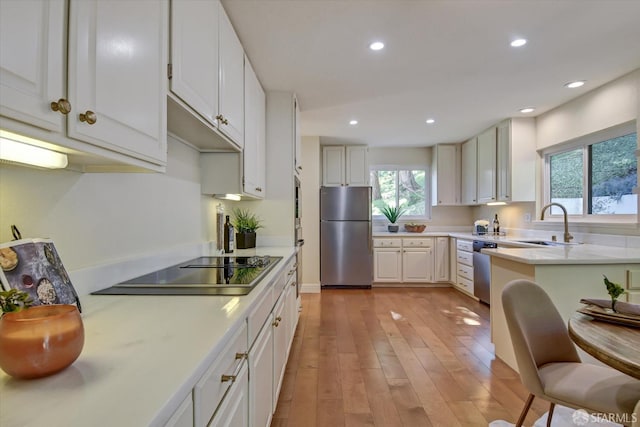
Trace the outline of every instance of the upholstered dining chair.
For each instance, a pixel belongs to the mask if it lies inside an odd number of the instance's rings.
[[[516,358],[521,380],[530,393],[516,425],[521,427],[535,396],[551,402],[546,425],[550,427],[555,403],[575,409],[583,409],[590,413],[617,414],[617,419],[629,420],[626,425],[631,425],[632,414],[637,403],[640,399],[640,381],[611,368],[582,362],[570,337],[565,323],[550,298],[540,286],[530,280],[514,280],[507,284],[501,295],[504,312]]]

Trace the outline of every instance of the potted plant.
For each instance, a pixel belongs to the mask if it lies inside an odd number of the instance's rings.
[[[615,306],[618,298],[626,292],[624,288],[620,285],[616,283],[609,281],[607,277],[604,275],[604,282],[608,293],[611,299],[611,311],[616,312]]]
[[[236,230],[236,247],[239,249],[255,248],[256,244],[256,230],[262,228],[261,219],[247,209],[235,208],[233,210],[234,220],[233,224]]]
[[[395,223],[401,215],[405,212],[405,208],[398,206],[393,206],[385,205],[381,210],[384,216],[388,219],[390,223],[387,228],[389,232],[398,232],[399,226]]]

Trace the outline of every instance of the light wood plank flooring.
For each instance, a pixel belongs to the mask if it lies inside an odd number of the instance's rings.
[[[503,419],[514,423],[522,408],[528,393],[513,370],[494,356],[490,336],[488,307],[450,288],[375,288],[371,290],[324,290],[319,294],[302,294],[303,308],[292,347],[276,412],[271,425],[297,427],[375,426],[382,427],[405,426],[487,426],[491,420]],[[529,426],[548,409],[546,402],[536,399],[525,423]]]

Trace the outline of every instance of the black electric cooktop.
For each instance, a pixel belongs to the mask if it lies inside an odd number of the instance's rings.
[[[202,257],[191,260],[160,270],[134,278],[104,289],[91,293],[99,295],[223,295],[234,296],[247,295],[260,280],[283,257],[257,256],[250,257],[218,256],[212,257]]]

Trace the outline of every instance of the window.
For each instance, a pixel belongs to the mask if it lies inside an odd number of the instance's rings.
[[[585,137],[581,143],[574,144],[569,149],[545,153],[547,186],[546,203],[555,202],[564,205],[569,214],[586,216],[621,215],[637,215],[637,194],[633,194],[633,189],[637,184],[637,133],[628,131],[630,127],[626,126],[621,129],[607,131],[605,135]],[[554,206],[550,214],[562,214],[561,210]]]
[[[428,198],[427,193],[428,184],[426,180],[428,175],[426,168],[422,167],[412,167],[378,166],[370,169],[370,182],[372,186],[372,215],[377,216],[382,216],[381,210],[383,206],[387,205],[394,206],[403,206],[406,210],[402,217],[425,218],[430,218],[430,207],[427,203]]]

